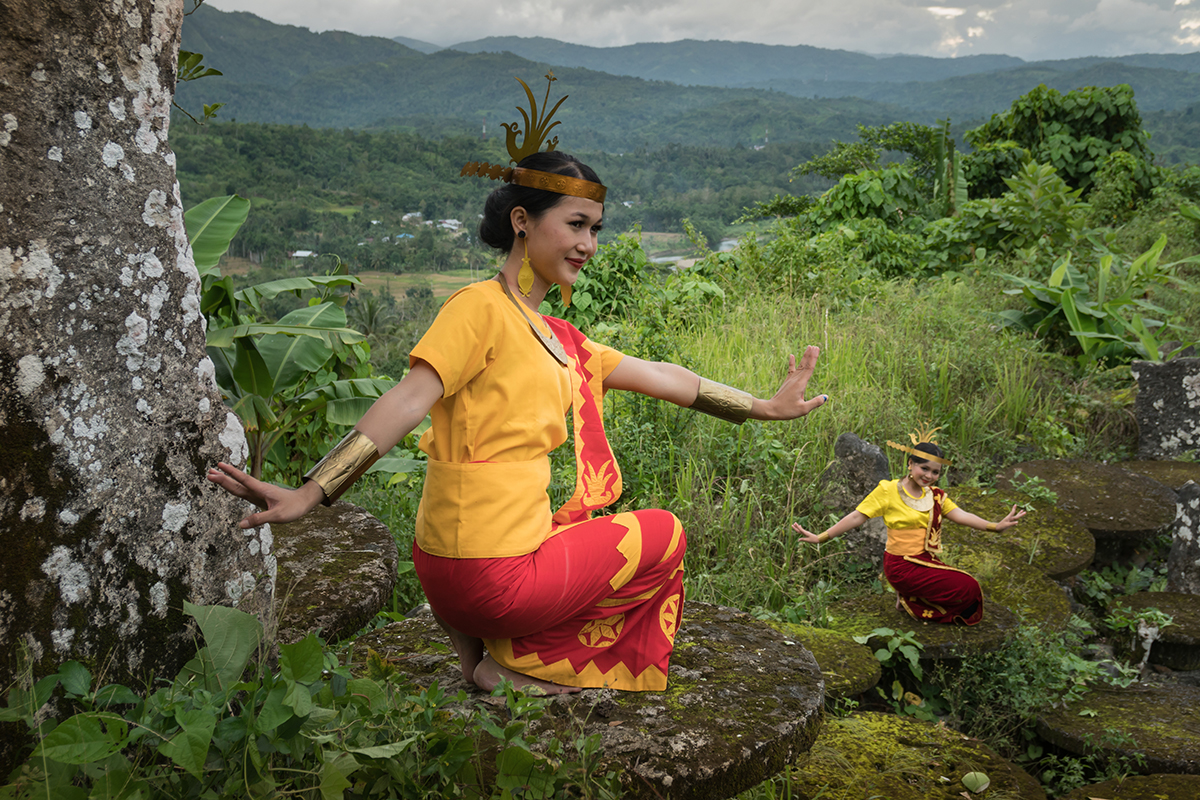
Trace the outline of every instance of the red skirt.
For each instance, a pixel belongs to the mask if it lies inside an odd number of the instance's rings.
[[[667,511],[644,509],[557,527],[537,551],[523,556],[477,559],[454,559],[427,555],[414,544],[412,560],[431,606],[453,629],[483,639],[490,655],[503,666],[522,674],[570,686],[660,691],[666,689],[667,671],[683,603],[682,564],[687,541],[680,521]]]
[[[884,576],[896,591],[902,606],[910,616],[919,621],[973,625],[979,622],[983,615],[983,595],[978,581],[968,573],[946,565],[928,553],[912,556],[900,556],[884,553]]]

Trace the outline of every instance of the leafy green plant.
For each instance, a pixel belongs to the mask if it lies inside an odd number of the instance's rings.
[[[1156,180],[1149,148],[1149,135],[1143,130],[1133,91],[1127,84],[1110,87],[1084,87],[1064,94],[1041,85],[1015,100],[1008,110],[992,116],[989,122],[966,133],[965,139],[977,150],[1003,145],[1023,149],[1034,162],[1052,165],[1073,188],[1086,192],[1090,191],[1096,175],[1107,156],[1115,150],[1123,150],[1137,160],[1132,175],[1139,187],[1148,192]],[[985,158],[968,169],[974,192],[983,190],[1005,176],[1001,173],[989,173],[982,167],[991,160],[1002,170],[1008,166],[1003,161]]]
[[[1009,482],[1015,490],[1027,495],[1033,500],[1054,504],[1058,502],[1058,494],[1047,486],[1045,480],[1037,476],[1026,475],[1022,470],[1017,469]],[[1027,512],[1033,508],[1026,508]]]
[[[874,217],[881,220],[890,227],[898,228],[911,218],[919,218],[920,211],[928,202],[911,172],[903,167],[892,166],[876,170],[866,170],[842,177],[838,183],[823,195],[808,216],[819,230],[827,230],[846,220]]]
[[[1151,284],[1179,283],[1176,273],[1178,265],[1199,259],[1194,257],[1170,264],[1158,263],[1167,239],[1162,235],[1152,248],[1127,264],[1122,264],[1112,252],[1101,256],[1092,282],[1088,274],[1075,267],[1070,253],[1059,259],[1046,282],[1009,274],[1003,276],[1021,287],[1004,293],[1023,296],[1027,306],[1024,310],[1006,310],[999,313],[1003,325],[1026,330],[1048,340],[1068,355],[1075,356],[1081,366],[1139,358],[1160,361],[1161,331],[1172,328],[1163,322],[1141,315],[1142,310],[1164,315],[1166,311],[1143,298]]]
[[[215,366],[215,377],[228,403],[244,424],[250,449],[249,472],[259,478],[273,449],[276,467],[284,478],[296,478],[315,456],[307,448],[321,449],[332,434],[330,426],[353,426],[373,401],[393,385],[395,381],[372,378],[365,336],[348,327],[343,306],[348,298],[341,290],[358,284],[338,259],[331,275],[280,279],[237,290],[229,276],[222,277],[217,264],[248,215],[249,202],[235,195],[206,200],[185,213],[185,224],[202,282],[201,311],[207,318],[207,351]],[[264,302],[286,292],[314,294],[307,307],[295,310],[274,323],[260,322]],[[289,448],[276,449],[286,435],[296,437]],[[319,420],[312,419],[317,411],[325,412]]]
[[[1135,613],[1130,606],[1116,605],[1105,618],[1105,625],[1117,635],[1125,638],[1125,643],[1129,652],[1136,655],[1139,649],[1143,652],[1137,669],[1144,672],[1154,642],[1160,637],[1163,628],[1174,624],[1172,616],[1154,607],[1144,608]]]
[[[897,713],[932,721],[936,717],[932,703],[926,701],[933,699],[934,690],[924,685],[924,671],[920,663],[920,653],[925,647],[917,640],[914,631],[903,632],[888,628],[878,628],[866,635],[853,637],[856,642],[869,645],[874,640],[882,639],[882,646],[874,649],[874,656],[880,663],[885,675],[893,677],[889,693],[881,686],[875,687],[879,695],[890,702]],[[921,694],[916,693],[913,688],[920,689]]]
[[[355,677],[311,634],[296,644],[280,646],[277,673],[262,660],[250,665],[260,646],[263,629],[255,617],[232,608],[185,604],[185,611],[196,619],[206,643],[172,681],[143,696],[122,685],[93,686],[93,676],[78,662],[67,662],[53,675],[9,690],[0,720],[26,723],[37,741],[27,761],[15,770],[0,796],[16,800],[53,797],[57,800],[163,799],[189,797],[232,800],[248,797],[371,798],[566,796],[617,797],[616,776],[597,773],[598,739],[584,737],[569,745],[551,741],[542,752],[535,751],[523,733],[543,712],[544,702],[504,688],[504,703],[511,720],[503,727],[482,706],[469,715],[449,714],[450,706],[466,704],[466,694],[448,697],[436,685],[424,690],[407,683],[393,666],[373,654],[368,660],[368,677]],[[55,695],[76,710],[59,723],[40,712]],[[494,753],[494,765],[484,762],[483,753]]]

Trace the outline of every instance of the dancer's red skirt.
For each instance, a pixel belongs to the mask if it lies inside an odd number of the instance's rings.
[[[884,553],[884,576],[897,593],[903,608],[916,620],[939,623],[958,623],[973,626],[983,618],[983,595],[978,581],[970,574],[947,565],[928,553],[912,556],[900,556]]]
[[[682,563],[687,541],[680,521],[667,511],[644,509],[557,527],[537,551],[523,556],[483,559],[453,559],[428,555],[413,545],[414,565],[431,606],[453,629],[483,639],[490,655],[503,666],[522,674],[570,686],[662,691],[666,686],[668,666],[683,604]]]

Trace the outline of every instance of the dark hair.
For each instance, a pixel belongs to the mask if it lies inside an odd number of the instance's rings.
[[[943,452],[937,445],[931,442],[921,442],[915,445],[914,449],[926,453],[939,457],[943,457]],[[909,462],[923,463],[927,463],[930,459],[925,459],[909,454]]]
[[[491,247],[507,253],[513,248],[515,236],[511,221],[511,211],[517,207],[523,207],[530,216],[537,218],[563,200],[566,196],[551,191],[512,184],[505,184],[491,192],[486,201],[479,229],[480,240]],[[570,155],[553,150],[530,155],[520,161],[516,166],[550,173],[569,176],[600,184],[600,180],[592,169]]]

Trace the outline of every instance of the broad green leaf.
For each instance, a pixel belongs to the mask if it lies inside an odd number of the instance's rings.
[[[142,702],[142,698],[130,689],[118,684],[109,684],[96,691],[95,702],[98,706],[105,707],[112,705],[135,705]]]
[[[127,744],[128,726],[121,716],[107,712],[92,712],[77,714],[65,720],[42,739],[31,756],[31,760],[44,757],[66,764],[79,765],[102,760],[118,752]]]
[[[91,676],[88,670],[80,663],[72,660],[65,663],[59,668],[59,674],[64,690],[69,694],[81,697],[87,695],[91,686]]]
[[[358,769],[358,762],[351,753],[342,752],[335,758],[322,765],[320,789],[323,800],[342,800],[345,790],[351,787],[352,783],[348,780],[348,776]]]
[[[319,339],[325,342],[330,342],[335,339],[347,345],[366,341],[366,336],[350,328],[321,328],[299,325],[263,324],[246,324],[219,328],[210,328],[207,333],[206,344],[211,347],[223,348],[230,347],[236,339],[248,336],[269,335],[278,334]]]
[[[204,673],[198,676],[210,691],[218,691],[230,687],[240,679],[250,659],[260,644],[263,633],[262,625],[254,616],[242,611],[224,606],[199,606],[184,600],[184,611],[196,619],[204,638],[206,646],[197,654],[204,666]],[[185,677],[182,671],[179,677]]]
[[[197,778],[201,777],[217,719],[213,709],[205,708],[176,711],[175,718],[181,729],[157,747],[159,752]]]
[[[332,342],[328,338],[320,340],[305,337],[278,335],[268,335],[259,340],[258,346],[270,370],[278,391],[283,391],[298,384],[309,374],[319,371],[334,354]],[[321,304],[293,311],[281,318],[278,324],[323,329],[345,329],[346,319],[344,311],[330,303]]]
[[[216,267],[221,257],[228,249],[230,243],[248,216],[250,203],[247,199],[234,195],[207,199],[186,212],[184,218],[187,237],[192,245],[193,255],[197,268],[202,274]]]
[[[291,683],[283,701],[284,705],[293,709],[297,717],[306,718],[312,711],[314,706],[309,688],[299,683]]]
[[[272,373],[252,339],[244,338],[236,341],[234,345],[236,356],[232,371],[232,376],[241,393],[257,395],[268,399],[274,392],[274,382]]]
[[[372,467],[367,470],[367,474],[375,472],[381,472],[389,474],[406,474],[425,471],[427,464],[426,460],[387,455],[380,458]]]
[[[324,658],[320,642],[314,634],[310,633],[300,641],[294,644],[280,644],[280,667],[282,679],[306,683],[310,683],[320,680],[324,666]]]
[[[392,758],[411,749],[422,738],[418,736],[412,736],[402,741],[393,743],[362,748],[351,749],[349,752],[369,758]]]
[[[260,733],[268,733],[294,716],[293,710],[284,704],[284,701],[288,688],[282,681],[272,687],[260,708],[255,723],[255,730]]]
[[[969,792],[976,793],[981,793],[988,789],[990,785],[990,779],[985,773],[979,772],[970,772],[963,776],[962,782]]]

